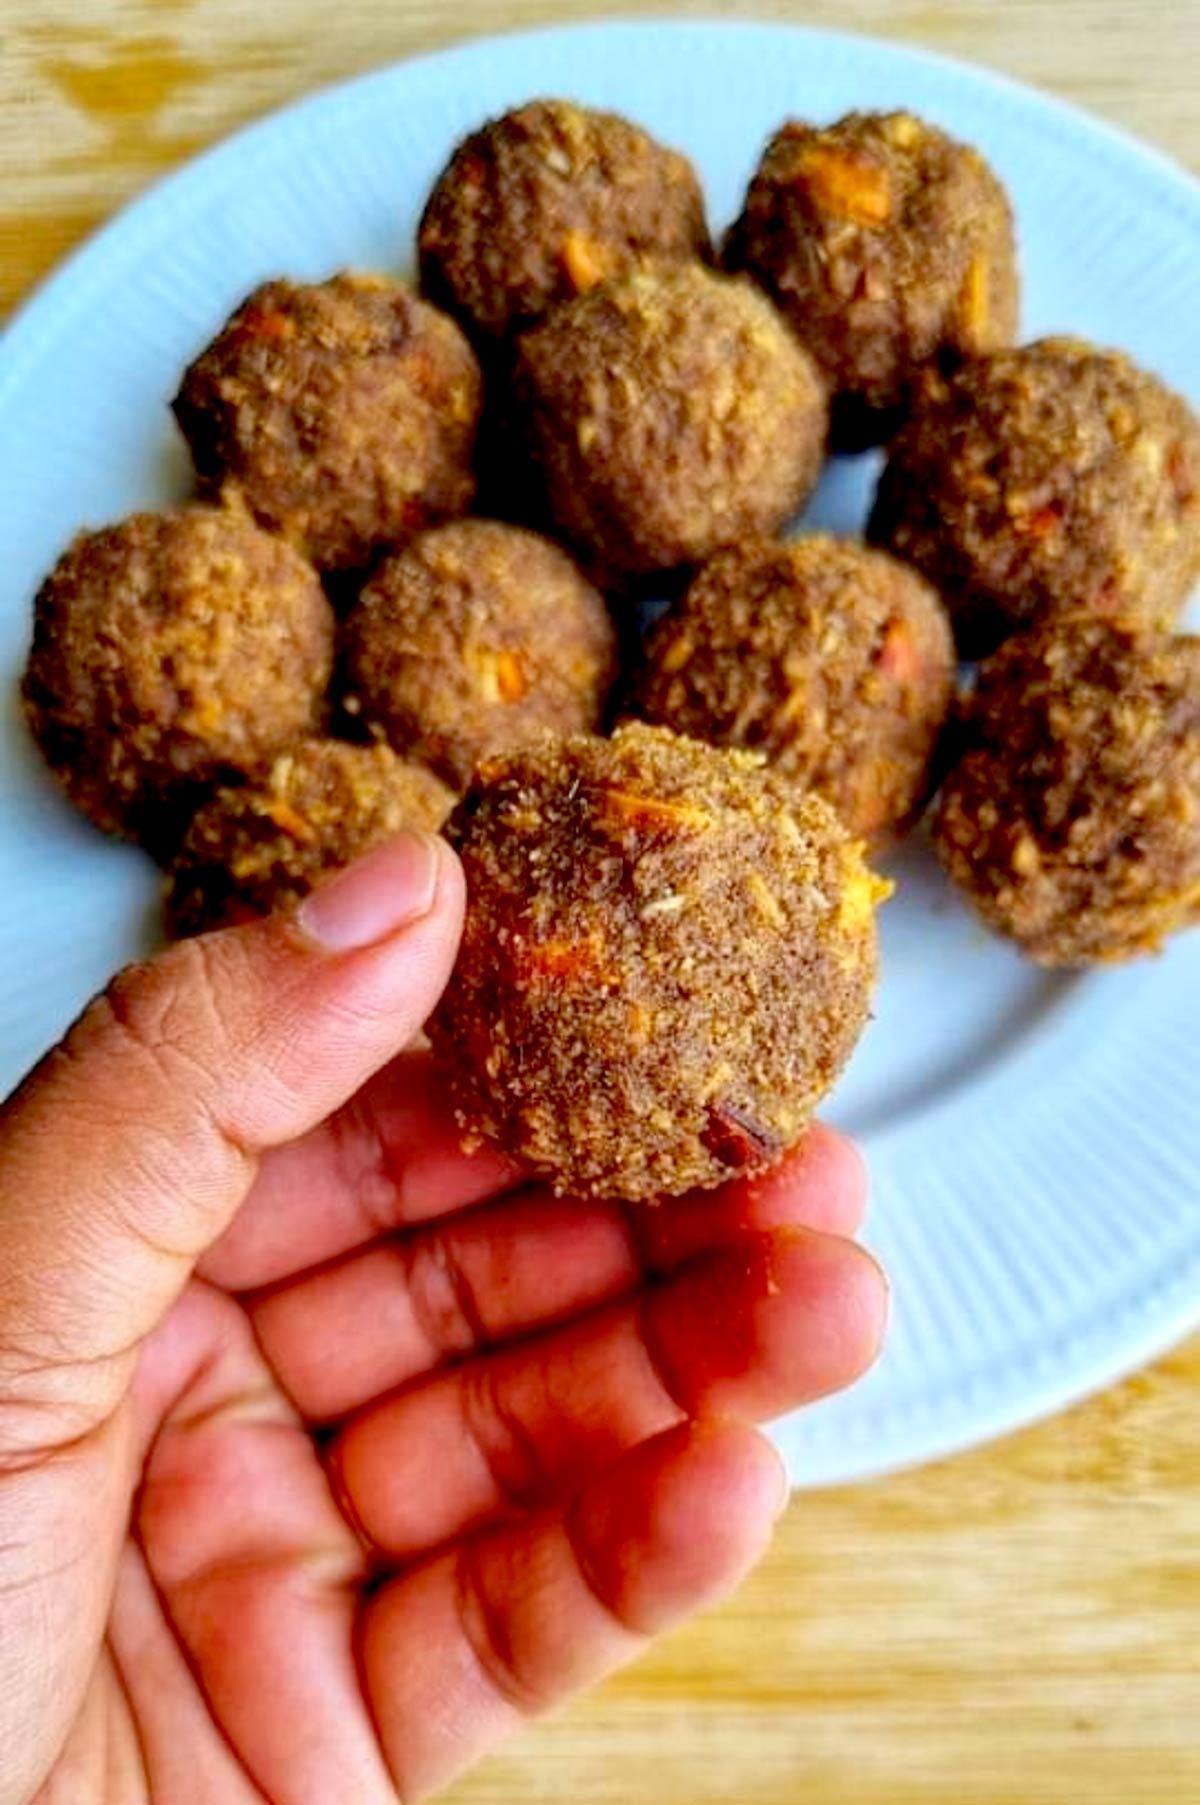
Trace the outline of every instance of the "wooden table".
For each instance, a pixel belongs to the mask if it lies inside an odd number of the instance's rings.
[[[601,1805],[1090,1805],[1189,1805],[1200,1799],[1200,1341],[1140,1376],[1048,1425],[915,1474],[794,1502],[770,1558],[731,1606],[677,1635],[639,1665],[457,1789],[461,1805]],[[591,14],[591,5],[564,0],[206,0],[0,0],[0,308],[14,301],[76,240],[155,175],[254,114],[335,78],[468,34]],[[1195,82],[1200,66],[1200,4],[1187,0],[787,0],[723,10],[840,25],[955,51],[1060,92],[1147,136],[1193,169],[1200,168]]]

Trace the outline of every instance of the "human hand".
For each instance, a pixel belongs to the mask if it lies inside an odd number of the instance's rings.
[[[121,976],[7,1104],[0,1125],[0,1801],[75,1805],[395,1805],[440,1787],[525,1720],[638,1653],[650,1637],[731,1588],[763,1551],[785,1494],[778,1458],[749,1423],[848,1383],[874,1357],[886,1311],[882,1275],[850,1241],[865,1191],[857,1155],[823,1129],[767,1179],[644,1211],[557,1200],[489,1153],[465,1157],[425,1055],[397,1055],[430,1011],[451,968],[462,918],[462,874],[441,842],[402,837],[318,892],[296,922],[279,918],[184,944]]]

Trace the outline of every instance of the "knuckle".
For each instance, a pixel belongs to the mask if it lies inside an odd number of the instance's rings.
[[[463,1368],[460,1396],[463,1421],[469,1437],[481,1456],[502,1504],[516,1510],[525,1510],[553,1490],[553,1477],[546,1467],[537,1435],[516,1403],[507,1396],[504,1370],[497,1361],[482,1359]]]
[[[86,1011],[53,1056],[35,1100],[34,1121],[51,1121],[59,1145],[87,1149],[92,1208],[76,1236],[75,1259],[95,1258],[107,1231],[116,1228],[168,1262],[195,1256],[197,1236],[207,1232],[206,1221],[181,1208],[197,1168],[241,1175],[246,1156],[242,1141],[227,1127],[222,1108],[230,1043],[221,1026],[221,988],[207,955],[192,944],[120,973]]]
[[[438,1357],[457,1356],[486,1346],[489,1338],[474,1286],[448,1234],[436,1231],[413,1241],[405,1251],[407,1286],[412,1309],[424,1337]]]
[[[237,1126],[240,1092],[232,1074],[250,1069],[265,1087],[272,1075],[268,1056],[256,1057],[251,1040],[263,1027],[253,1003],[252,976],[235,946],[188,941],[154,960],[130,966],[116,976],[75,1025],[54,1056],[54,1069],[68,1082],[54,1086],[55,1107],[63,1117],[112,1119],[114,1097],[119,1100],[121,1120],[129,1130],[142,1128],[146,1164],[156,1164],[156,1144],[186,1141],[197,1131],[215,1131],[234,1151],[243,1151],[244,1138]]]
[[[506,1587],[494,1585],[491,1570],[480,1545],[469,1540],[461,1545],[455,1564],[455,1599],[458,1619],[471,1656],[490,1688],[520,1716],[533,1717],[545,1710],[549,1702],[525,1668],[514,1632],[510,1593]]]
[[[229,1003],[236,990],[236,973],[229,971],[229,951],[198,939],[179,944],[159,960],[132,967],[115,977],[103,999],[110,1021],[139,1052],[174,1078],[181,1064],[206,1077],[213,1076],[222,1051],[237,1041],[236,1026]]]
[[[326,1127],[339,1179],[348,1195],[354,1198],[369,1240],[375,1240],[394,1231],[399,1214],[399,1180],[392,1166],[386,1141],[367,1093],[363,1092],[351,1100],[327,1120]]]

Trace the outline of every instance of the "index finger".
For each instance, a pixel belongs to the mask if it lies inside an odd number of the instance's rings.
[[[529,1181],[526,1172],[489,1147],[467,1155],[442,1077],[427,1050],[403,1053],[368,1083],[351,1102],[299,1140],[264,1155],[252,1188],[237,1217],[201,1263],[202,1275],[228,1290],[257,1289],[307,1270],[385,1235],[477,1204]]]
[[[403,1054],[368,1084],[354,1101],[300,1141],[267,1154],[242,1212],[201,1264],[203,1276],[230,1290],[256,1290],[298,1276],[388,1235],[468,1209],[529,1183],[528,1173],[489,1147],[466,1155],[442,1077],[428,1051]],[[629,1209],[630,1226],[642,1257],[650,1267],[669,1267],[736,1235],[796,1222],[835,1234],[853,1234],[859,1225],[866,1198],[865,1167],[850,1142],[816,1124],[798,1147],[770,1172],[714,1190]],[[585,1206],[563,1201],[564,1216]]]

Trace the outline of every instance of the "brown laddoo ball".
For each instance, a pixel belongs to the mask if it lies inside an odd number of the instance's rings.
[[[851,1052],[867,1018],[876,965],[875,906],[887,892],[827,804],[772,773],[754,755],[715,749],[636,723],[605,739],[582,736],[543,744],[487,761],[446,831],[463,859],[469,897],[459,964],[429,1028],[470,1140],[489,1140],[563,1192],[638,1200],[704,1187],[765,1168],[797,1141]]]
[[[404,829],[438,830],[453,806],[454,795],[423,767],[403,762],[385,745],[359,746],[328,738],[309,737],[290,747],[255,783],[221,789],[196,812],[171,869],[166,905],[168,929],[176,938],[249,920],[305,897],[321,880]]]
[[[287,539],[324,571],[360,570],[379,549],[403,544],[417,531],[467,510],[474,492],[472,457],[482,398],[481,376],[473,354],[457,326],[400,284],[375,275],[343,273],[317,285],[275,280],[257,288],[185,374],[173,407],[204,490],[239,496],[263,525]]]
[[[827,419],[824,389],[815,367],[764,297],[747,283],[714,274],[697,264],[666,271],[640,271],[560,306],[520,341],[515,383],[516,404],[554,522],[587,560],[614,577],[633,578],[700,562],[723,544],[782,525],[805,501],[820,472]]]
[[[726,266],[750,272],[774,300],[822,369],[834,398],[835,440],[849,448],[889,437],[907,406],[914,376],[931,358],[955,359],[1012,343],[1018,322],[1018,279],[1012,209],[998,179],[978,152],[907,112],[851,114],[826,128],[790,121],[771,138],[725,247]]]
[[[1173,618],[1200,570],[1200,425],[1185,401],[1122,354],[1066,338],[1050,338],[971,361],[952,377],[930,379],[916,411],[891,448],[868,527],[869,538],[919,568],[941,592],[953,616],[959,647],[967,657],[985,655],[1010,633],[1052,616],[1084,609],[1105,616],[1139,616],[1161,624]]]
[[[23,685],[25,709],[34,737],[73,801],[99,828],[156,843],[194,801],[196,788],[252,770],[290,740],[319,725],[332,664],[334,620],[316,573],[292,548],[260,530],[240,512],[196,507],[142,514],[76,538],[44,583],[35,601],[34,636]]]
[[[992,928],[1014,940],[1030,957],[1047,966],[1080,966],[1116,961],[1157,949],[1171,933],[1200,921],[1200,638],[1165,635],[1135,622],[1081,616],[1052,622],[1014,639],[980,667],[976,690],[964,705],[963,750],[943,789],[936,819],[936,848],[952,879]]]
[[[531,532],[474,518],[433,530],[378,567],[343,626],[343,666],[353,711],[402,753],[426,763],[460,789],[482,757],[527,743],[547,731],[567,734],[597,727],[616,671],[616,636],[603,600],[562,550]]]
[[[934,591],[907,566],[852,542],[818,535],[787,542],[759,538],[722,551],[702,568],[679,603],[655,625],[634,688],[635,708],[643,718],[713,744],[760,750],[781,774],[815,790],[831,802],[852,834],[864,837],[900,831],[919,813],[929,793],[935,747],[950,707],[955,659],[949,622]]]
[[[531,102],[487,123],[459,144],[427,202],[417,235],[423,291],[483,341],[496,341],[527,327],[553,306],[649,260],[675,262],[711,252],[699,182],[689,161],[624,118],[561,100],[544,99]]]

